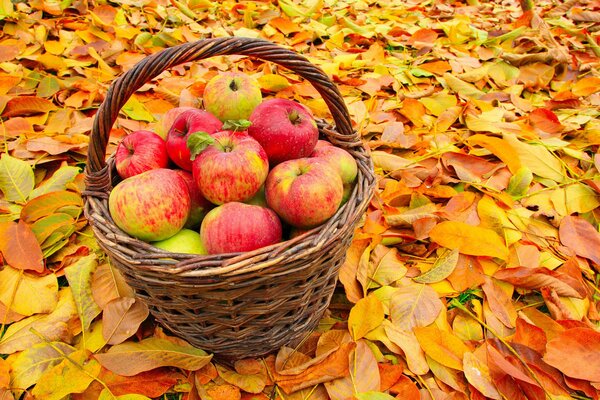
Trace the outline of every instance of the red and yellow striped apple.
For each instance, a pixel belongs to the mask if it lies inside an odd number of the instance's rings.
[[[338,173],[326,162],[317,158],[302,158],[286,161],[274,167],[268,175],[265,186],[265,194],[268,206],[274,210],[284,221],[297,228],[311,228],[321,224],[334,215],[341,202],[343,194],[343,183]]]
[[[203,100],[204,108],[222,121],[233,120],[248,119],[253,110],[262,102],[262,95],[258,81],[252,77],[242,72],[225,72],[214,77],[206,84],[203,94]]]
[[[262,145],[266,152],[271,166],[287,160],[308,157],[313,151],[318,139],[319,133],[315,120],[310,110],[300,103],[286,99],[277,98],[264,101],[253,111],[250,117],[251,124],[247,132]]]
[[[187,143],[189,136],[197,132],[205,132],[209,134],[213,134],[221,129],[222,123],[213,115],[206,111],[198,109],[191,109],[183,112],[177,117],[168,133],[166,144],[168,154],[170,159],[181,168],[185,170],[192,171],[192,166],[191,155]]]
[[[269,166],[266,154],[260,144],[245,132],[222,131],[212,135],[214,142],[203,150],[193,161],[193,176],[196,183],[204,197],[215,204],[219,205],[227,202],[236,201],[243,202],[253,197],[266,180]]]
[[[169,161],[167,153],[166,145],[163,139],[154,132],[145,130],[138,130],[124,137],[118,146],[115,155],[115,163],[118,174],[123,178],[127,178],[152,169],[163,168],[167,167]]]
[[[199,226],[201,221],[210,209],[214,208],[214,204],[207,200],[202,194],[193,178],[192,173],[184,170],[175,170],[184,180],[188,188],[190,196],[191,204],[190,208],[191,208],[189,217],[184,227],[187,228],[194,228]]]
[[[116,225],[122,230],[131,236],[146,241],[158,241],[169,238],[182,229],[188,218],[190,211],[190,196],[184,179],[173,170],[161,168],[148,171],[123,180],[114,187],[109,196],[109,211]]]
[[[273,210],[264,207],[236,202],[229,202],[215,208],[208,213],[202,222],[200,232],[203,244],[209,254],[233,253],[250,251],[280,242],[282,238],[282,227],[281,222]]]

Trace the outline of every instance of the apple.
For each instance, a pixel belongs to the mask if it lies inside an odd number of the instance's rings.
[[[160,136],[166,141],[168,133],[172,126],[176,118],[182,113],[187,110],[196,109],[196,108],[188,106],[184,106],[182,107],[175,107],[167,111],[162,117],[160,121],[154,128],[155,132]]]
[[[282,238],[282,227],[281,222],[273,210],[263,207],[236,202],[229,202],[212,209],[206,216],[202,222],[200,232],[203,243],[208,253],[213,254],[244,252],[253,250],[280,242]]]
[[[174,235],[161,241],[153,242],[151,243],[156,247],[174,253],[195,254],[199,254],[203,255],[207,254],[206,250],[203,244],[199,233],[189,229],[182,229]]]
[[[316,157],[324,160],[328,162],[330,166],[336,170],[340,176],[344,185],[353,183],[357,176],[358,169],[356,161],[352,155],[342,148],[331,145],[329,142],[323,140],[319,140],[316,145],[314,150],[311,155],[311,157]]]
[[[109,210],[115,224],[122,230],[129,235],[144,241],[158,241],[169,238],[182,229],[189,216],[191,203],[188,189],[184,179],[173,170],[161,168],[147,171],[123,180],[114,187],[109,196]]]
[[[269,166],[266,154],[260,144],[245,132],[222,131],[212,135],[214,142],[203,150],[193,161],[193,176],[196,183],[204,197],[213,203],[219,205],[227,202],[236,201],[243,202],[253,197],[264,183],[268,174]]]
[[[214,208],[214,204],[207,200],[200,191],[194,180],[191,172],[183,170],[175,170],[184,180],[188,188],[191,202],[191,209],[189,217],[184,226],[186,228],[193,228],[198,226],[206,214],[210,209]]]
[[[247,132],[262,145],[272,166],[287,160],[308,157],[313,151],[318,140],[319,132],[314,118],[308,108],[297,102],[285,99],[277,98],[264,101],[253,111],[250,117],[251,124]]]
[[[213,114],[222,121],[233,120],[247,119],[255,108],[262,102],[262,96],[259,82],[250,76],[240,72],[229,72],[222,73],[212,78],[206,85],[203,94],[203,102],[205,109]]]
[[[274,167],[268,175],[265,186],[265,194],[268,206],[272,209],[287,223],[298,228],[310,228],[320,225],[332,216],[338,208],[341,202],[343,194],[343,184],[339,175],[326,161],[315,158],[301,158],[283,162]]]
[[[191,109],[183,112],[176,117],[171,128],[168,133],[166,144],[167,150],[169,157],[176,165],[185,170],[192,171],[192,164],[190,151],[187,145],[187,141],[190,135],[197,132],[205,132],[209,134],[213,134],[221,129],[222,122],[209,112],[198,109]]]
[[[165,142],[161,137],[152,131],[142,130],[138,130],[124,137],[117,147],[115,155],[115,163],[118,174],[124,179],[152,169],[163,168],[167,166],[169,161]]]
[[[266,201],[264,187],[264,185],[262,185],[257,192],[253,197],[245,201],[246,204],[250,204],[264,207],[268,207]]]

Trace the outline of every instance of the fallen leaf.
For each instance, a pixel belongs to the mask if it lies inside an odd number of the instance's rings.
[[[562,244],[570,248],[579,256],[592,260],[596,265],[600,266],[600,233],[587,221],[580,217],[574,216],[566,216],[561,221],[559,229],[559,237]]]
[[[9,201],[25,203],[28,197],[34,188],[35,181],[33,171],[30,165],[25,161],[12,157],[6,153],[2,153],[0,160],[0,189],[4,194],[4,198]]]
[[[377,297],[370,295],[360,300],[351,308],[348,320],[348,328],[354,340],[357,341],[365,336],[370,331],[380,325],[384,318],[384,313],[383,306]]]
[[[587,328],[575,328],[566,330],[549,341],[546,346],[546,352],[543,358],[545,362],[559,370],[570,377],[595,382],[599,380],[600,374],[600,357],[596,356],[600,353],[600,332]]]
[[[344,400],[360,393],[379,390],[380,382],[379,370],[377,366],[377,362],[371,350],[364,340],[361,340],[356,343],[356,348],[351,352],[347,361],[349,364],[349,375],[331,381],[325,382],[325,387],[331,399],[332,400]]]
[[[262,374],[242,374],[228,369],[222,366],[217,364],[216,367],[218,374],[224,381],[237,387],[246,392],[255,394],[260,393],[264,390],[266,383],[266,376],[262,376]]]
[[[110,347],[107,352],[94,355],[101,365],[115,373],[125,376],[132,376],[145,371],[164,366],[171,366],[186,369],[193,371],[200,369],[211,360],[212,356],[202,350],[193,347],[176,344],[171,341],[154,337],[150,337],[139,342],[126,342]]]
[[[384,320],[384,326],[385,332],[390,341],[403,350],[409,370],[416,375],[425,375],[429,370],[429,366],[425,357],[425,355],[416,337],[413,332],[405,330],[393,324],[388,320]]]
[[[433,325],[426,327],[418,327],[414,328],[414,332],[421,347],[424,350],[425,354],[441,364],[457,370],[462,370],[463,358],[464,353],[469,351],[468,347],[456,336],[449,332],[443,331]]]
[[[485,282],[482,286],[482,289],[485,294],[486,301],[494,315],[499,320],[508,328],[514,328],[517,317],[517,313],[509,295],[506,294],[493,279],[486,276],[485,278]]]
[[[43,182],[30,193],[30,199],[49,193],[57,191],[64,191],[68,183],[72,182],[81,171],[78,167],[68,166],[64,166],[55,171],[51,177]]]
[[[102,317],[103,325],[103,336],[108,344],[115,345],[123,342],[136,333],[140,325],[149,316],[149,311],[146,304],[134,298],[128,297],[121,297],[111,300],[104,308]]]
[[[0,251],[8,264],[14,268],[22,270],[32,270],[39,273],[43,272],[45,268],[42,251],[34,233],[28,224],[21,220],[17,223],[13,222],[8,222],[0,224]]]
[[[435,320],[443,308],[443,305],[437,293],[429,286],[421,284],[411,284],[399,288],[395,291],[390,300],[390,318],[394,325],[403,327],[403,329],[410,330],[416,327],[429,325]]]
[[[465,223],[456,221],[445,221],[438,224],[431,230],[430,234],[431,240],[444,247],[452,249],[457,249],[460,253],[472,255],[496,257],[506,261],[509,253],[501,237],[490,229],[469,225]]]
[[[27,116],[40,113],[45,113],[56,110],[57,106],[52,102],[43,98],[32,96],[22,96],[18,97],[15,97],[8,101],[1,116],[6,118],[18,116]]]
[[[83,207],[83,202],[80,195],[69,191],[57,191],[55,192],[47,193],[28,201],[22,209],[20,216],[22,220],[28,223],[32,223],[45,216],[48,216],[58,211],[64,207],[68,207],[72,206],[79,207]]]
[[[40,313],[51,313],[55,308],[59,299],[58,292],[58,284],[57,277],[53,274],[49,274],[41,277],[20,271],[6,265],[0,272],[0,301],[16,313],[28,316]]]
[[[440,282],[450,276],[456,267],[458,262],[459,254],[458,250],[454,249],[445,253],[440,257],[436,259],[432,268],[413,279],[415,282],[424,284]]]
[[[517,267],[515,268],[508,268],[497,271],[494,275],[494,278],[513,284],[514,286],[529,289],[539,289],[544,286],[552,287],[558,295],[562,296],[582,298],[587,295],[587,289],[576,280],[565,274],[545,268],[537,268]]]
[[[403,375],[399,379],[389,390],[392,394],[396,395],[396,399],[411,400],[421,400],[421,395],[417,386],[408,376]]]
[[[97,267],[96,254],[86,256],[82,257],[77,261],[65,269],[65,274],[73,293],[73,297],[76,304],[82,325],[82,330],[86,332],[94,318],[99,315],[102,310],[95,302],[92,296],[91,287],[91,283],[92,275]]]
[[[496,400],[502,400],[502,397],[493,383],[490,376],[490,372],[488,366],[481,361],[471,352],[465,352],[463,360],[463,368],[465,376],[470,384],[474,386],[481,393],[488,398]]]

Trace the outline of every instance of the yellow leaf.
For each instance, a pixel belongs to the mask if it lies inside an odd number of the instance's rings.
[[[478,145],[488,150],[506,164],[510,171],[514,174],[521,168],[521,163],[517,152],[508,142],[502,139],[482,134],[477,134],[468,138],[468,143],[472,145]]]
[[[57,365],[46,371],[39,380],[36,386],[33,388],[32,393],[35,398],[50,400],[59,400],[73,393],[80,393],[84,392],[101,370],[100,364],[95,360],[88,360],[88,352],[85,350],[79,350],[70,354],[68,359],[64,359]]]
[[[384,318],[384,313],[383,306],[377,297],[370,295],[359,300],[351,309],[348,321],[348,328],[354,340],[356,341],[362,338],[370,331],[374,329],[381,324]]]
[[[259,83],[261,88],[268,91],[277,92],[291,86],[288,80],[283,76],[275,74],[266,74],[258,78]]]
[[[49,40],[44,42],[44,47],[47,52],[54,55],[61,55],[65,49],[64,45],[61,43],[62,42]]]
[[[457,337],[451,333],[441,330],[433,325],[428,327],[418,327],[413,330],[421,347],[428,356],[443,365],[458,370],[462,370],[462,361],[464,353],[469,351],[468,347]]]
[[[43,276],[31,275],[27,273],[23,273],[9,266],[5,266],[0,272],[0,302],[10,307],[11,310],[20,314],[27,316],[39,313],[48,313],[53,311],[57,304],[58,300],[58,282],[55,274],[50,274]]]
[[[62,58],[55,55],[49,53],[45,53],[37,57],[37,62],[41,63],[46,69],[60,71],[66,69],[66,64]]]
[[[529,168],[536,175],[553,180],[559,183],[564,182],[565,176],[562,163],[557,156],[550,152],[547,148],[542,145],[523,143],[514,134],[504,133],[503,137],[518,153],[521,164]]]
[[[401,157],[396,155],[387,153],[383,151],[373,151],[371,154],[374,164],[376,168],[380,168],[387,172],[394,171],[405,168],[412,165],[416,165],[413,161]]]
[[[518,231],[514,225],[510,221],[504,210],[491,198],[485,195],[478,203],[477,207],[477,211],[481,221],[481,227],[491,229],[501,237],[503,237],[508,246],[519,241],[522,237],[522,233]]]
[[[433,283],[442,281],[450,275],[454,270],[458,262],[459,252],[455,249],[446,253],[442,257],[437,258],[432,268],[413,279],[416,283]]]
[[[454,249],[458,249],[460,253],[471,255],[496,257],[505,260],[508,258],[509,251],[501,238],[497,233],[490,229],[469,225],[465,223],[456,221],[446,221],[437,225],[431,230],[430,235],[431,240],[444,247]]]
[[[445,111],[457,105],[457,101],[456,96],[453,95],[440,93],[429,97],[424,97],[419,100],[427,109],[430,113],[438,117]]]
[[[572,89],[572,93],[577,96],[588,96],[599,91],[600,91],[600,78],[596,77],[590,77],[592,76],[581,79],[574,84]]]
[[[576,213],[580,213],[580,214],[589,212],[600,206],[597,193],[588,186],[581,183],[574,183],[574,184],[561,188],[555,189],[552,193],[550,199],[556,210],[559,214],[564,216]]]
[[[405,356],[408,367],[414,374],[419,375],[426,374],[429,370],[429,366],[425,357],[425,354],[421,348],[417,339],[412,331],[407,331],[398,327],[390,322],[389,320],[385,320],[383,325],[387,336],[391,342],[401,348]]]
[[[492,381],[489,368],[485,363],[481,361],[471,352],[465,352],[463,359],[463,370],[467,381],[486,397],[496,400],[500,400],[503,398],[496,388]]]
[[[452,329],[456,336],[461,339],[465,341],[478,341],[483,340],[483,330],[481,326],[477,321],[470,317],[467,317],[461,314],[457,314],[452,322]]]
[[[395,291],[390,300],[390,320],[397,326],[401,326],[405,329],[411,329],[418,326],[425,326],[434,322],[440,312],[442,311],[443,305],[437,293],[429,286],[421,284],[409,284],[399,288]]]

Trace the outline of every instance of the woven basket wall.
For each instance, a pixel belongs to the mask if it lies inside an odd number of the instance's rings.
[[[86,173],[85,213],[100,245],[136,292],[137,296],[147,304],[156,320],[173,333],[194,345],[225,359],[262,356],[286,344],[297,342],[315,327],[328,306],[337,281],[337,273],[352,239],[354,229],[370,201],[375,182],[372,162],[358,135],[352,129],[347,109],[337,88],[320,69],[298,54],[264,40],[244,38],[220,38],[202,40],[166,49],[142,60],[113,83],[95,118],[91,136]],[[359,166],[357,183],[347,203],[325,224],[291,240],[246,253],[203,256],[168,253],[127,235],[114,224],[108,210],[108,197],[113,186],[119,182],[113,159],[105,155],[110,131],[120,110],[135,91],[167,69],[180,64],[216,56],[233,54],[254,57],[281,65],[307,80],[320,92],[333,117],[333,123],[321,121],[319,125],[321,136],[352,154]]]

